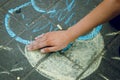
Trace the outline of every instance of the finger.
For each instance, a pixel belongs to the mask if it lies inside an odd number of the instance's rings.
[[[40,49],[47,46],[48,45],[46,41],[45,41],[41,43],[37,41],[34,41],[34,42],[27,46],[28,50],[31,50],[29,51],[34,50]]]
[[[43,37],[44,35],[44,33],[42,33],[42,34],[36,37],[35,36],[35,40]]]
[[[27,44],[27,49],[30,51],[34,49],[35,46],[38,46],[38,42],[36,41],[31,42],[28,46]]]
[[[47,41],[47,37],[45,36],[43,36],[43,37],[36,40],[29,44],[31,45],[28,45],[28,50],[34,50],[39,49],[47,45],[46,41],[47,43],[46,39]]]
[[[43,36],[36,39],[35,40],[35,41],[42,42],[47,40],[47,39],[46,35],[43,35]]]
[[[47,47],[42,49],[41,50],[42,53],[47,53],[57,51],[56,47]]]

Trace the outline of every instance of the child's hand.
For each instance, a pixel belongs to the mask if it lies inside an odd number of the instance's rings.
[[[29,45],[28,46],[28,50],[32,50],[41,49],[41,52],[44,53],[52,52],[60,50],[64,48],[71,42],[69,34],[67,31],[52,31],[54,32],[49,32],[45,34],[43,34],[35,38],[35,40]]]

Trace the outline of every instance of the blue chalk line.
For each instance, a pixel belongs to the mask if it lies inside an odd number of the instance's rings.
[[[52,10],[48,11],[41,8],[37,6],[35,0],[31,0],[32,5],[35,10],[41,13],[53,13],[57,10]]]
[[[32,41],[26,40],[16,35],[12,30],[12,28],[11,30],[9,25],[10,19],[10,15],[8,14],[6,14],[5,19],[5,26],[8,33],[12,38],[15,38],[15,40],[21,43],[26,44],[28,44]],[[32,4],[32,5],[36,11],[44,13],[47,12],[45,13],[50,13],[51,14],[56,12],[56,10],[44,11],[46,10],[41,9],[35,5],[35,4],[34,0],[31,0],[31,2],[26,3],[20,6],[13,9],[8,10],[9,13],[13,14],[15,11],[27,6],[31,4]],[[100,25],[95,28],[88,34],[84,36],[80,36],[77,40],[88,40],[93,38],[99,33],[102,28],[102,25]],[[69,4],[71,5],[68,5],[68,0],[66,0],[67,9],[66,7],[65,9],[63,10],[68,9],[69,12],[72,8],[74,1],[75,0],[71,0],[73,1]],[[70,43],[67,47],[62,50],[62,52],[63,52],[69,49],[72,45],[72,43]],[[73,17],[74,13],[72,14],[71,15],[65,22],[65,24],[69,23],[70,19]],[[52,27],[50,27],[50,32],[52,29]],[[25,17],[23,14],[23,19]],[[60,20],[61,22],[61,19],[57,20],[59,21]]]
[[[102,25],[100,25],[98,26],[97,27],[93,29],[93,31],[88,34],[84,36],[80,36],[80,37],[76,39],[78,40],[85,40],[83,41],[93,39],[96,35],[97,37],[97,35],[100,31],[102,29]],[[65,48],[61,50],[61,52],[65,52],[66,51],[70,48],[71,48],[73,43],[69,43],[71,44],[67,44],[69,45]]]
[[[5,17],[5,27],[7,31],[10,36],[10,37],[15,38],[15,40],[21,43],[26,44],[28,44],[32,41],[26,40],[18,36],[11,30],[9,25],[10,19],[10,14],[6,14]],[[9,13],[13,14],[15,11],[27,6],[31,4],[31,2],[27,2],[29,3],[26,3],[20,6],[13,9],[8,10]]]
[[[30,42],[30,41],[23,39],[15,34],[10,28],[9,24],[10,20],[10,15],[8,14],[6,14],[5,19],[5,26],[8,33],[11,37],[15,38],[15,40],[21,43],[25,44],[29,44]]]
[[[76,40],[88,40],[93,38],[99,33],[102,28],[102,25],[100,25],[98,26],[92,30],[89,34],[82,36],[81,36]]]
[[[65,8],[69,11],[70,11],[75,7],[74,3],[75,5],[75,0],[72,0],[70,4],[69,5],[68,0],[66,0],[66,4],[67,8]]]
[[[20,6],[13,9],[8,10],[9,13],[14,14],[12,13],[18,10],[31,4],[31,2],[28,2]]]

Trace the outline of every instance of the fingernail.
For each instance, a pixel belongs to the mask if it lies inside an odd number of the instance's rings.
[[[37,37],[34,38],[37,39],[38,39],[38,35]]]
[[[44,48],[43,50],[42,48],[41,53],[45,53]]]

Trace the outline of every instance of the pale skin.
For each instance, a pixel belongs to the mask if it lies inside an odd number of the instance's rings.
[[[76,24],[69,28],[70,29],[59,31],[55,31],[46,33],[35,38],[35,39],[32,43],[27,46],[28,50],[34,50],[41,49],[41,52],[44,53],[54,52],[62,49],[66,47],[69,43],[73,41],[80,36],[85,34],[90,31],[95,27],[100,24],[105,23],[107,21],[108,21],[114,17],[120,14],[120,0],[105,0],[102,2],[94,9],[87,15]]]

